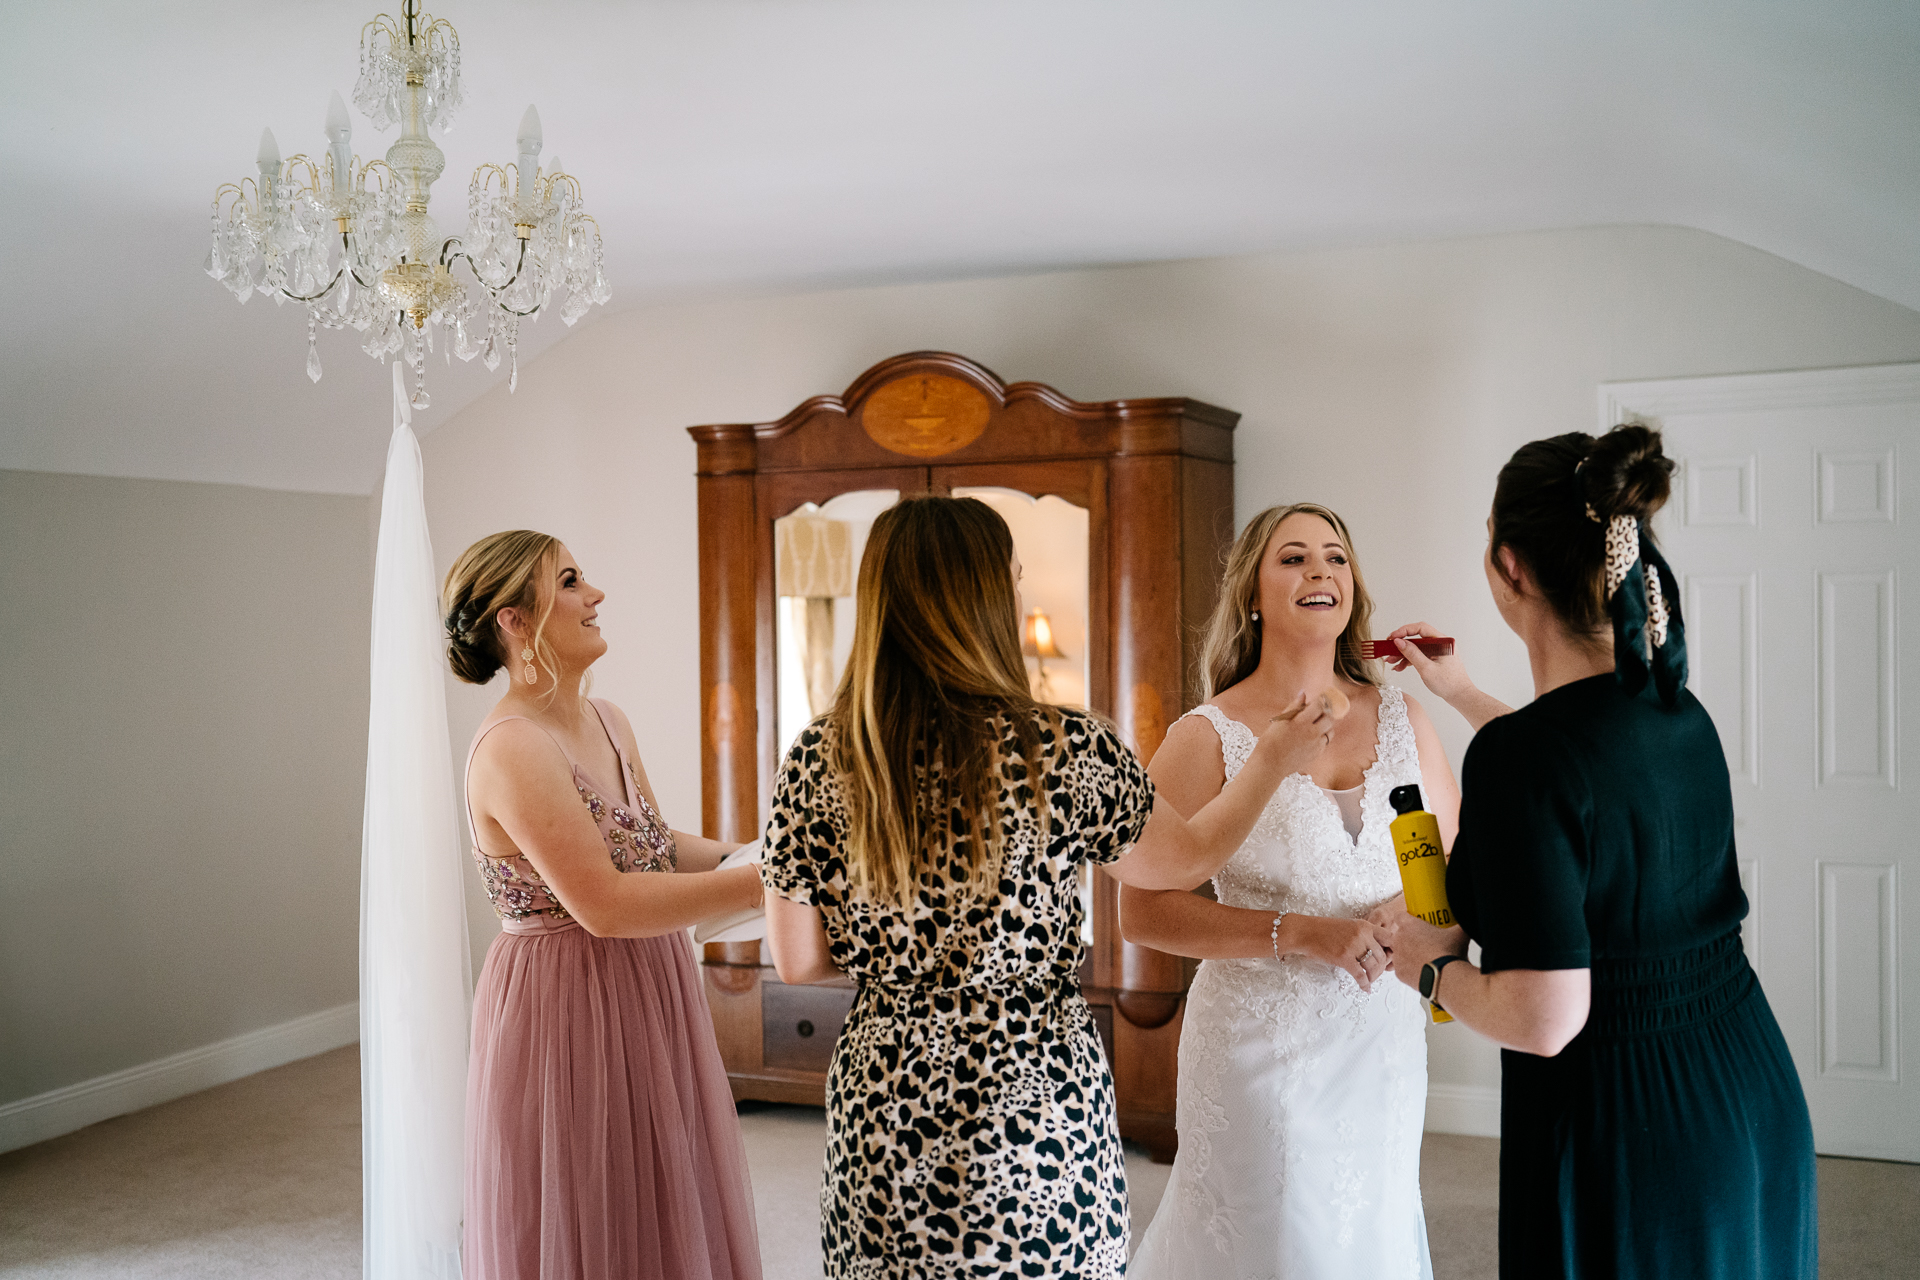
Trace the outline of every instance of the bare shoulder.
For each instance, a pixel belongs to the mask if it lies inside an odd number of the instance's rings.
[[[1223,749],[1218,732],[1211,721],[1203,715],[1189,715],[1179,718],[1168,730],[1154,758],[1155,765],[1165,756],[1189,756],[1197,753],[1203,757],[1210,755],[1217,762],[1223,760]]]
[[[1216,729],[1206,717],[1189,715],[1176,722],[1169,730],[1150,762],[1148,771],[1156,787],[1183,815],[1191,816],[1218,794],[1225,784],[1224,750]]]
[[[502,805],[513,808],[549,794],[572,796],[572,769],[564,753],[546,731],[531,721],[517,718],[500,722],[485,732],[475,750],[468,776],[467,795],[477,811],[487,813]]]
[[[474,752],[473,761],[476,770],[507,773],[540,772],[552,769],[567,770],[566,757],[552,737],[535,723],[522,717],[500,722],[485,732]]]

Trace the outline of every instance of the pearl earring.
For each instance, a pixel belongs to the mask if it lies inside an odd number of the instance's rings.
[[[1258,609],[1251,611],[1251,620],[1256,623],[1261,622],[1261,613]]]
[[[524,679],[527,684],[532,685],[537,683],[538,679],[535,667],[533,665],[534,652],[529,646],[521,651],[521,657],[526,664],[524,671]]]

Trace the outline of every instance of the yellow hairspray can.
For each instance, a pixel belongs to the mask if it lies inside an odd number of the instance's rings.
[[[1389,801],[1397,814],[1390,827],[1408,912],[1440,928],[1452,927],[1455,923],[1446,892],[1446,863],[1437,818],[1424,808],[1419,785],[1396,786],[1389,794]],[[1452,1017],[1439,1008],[1429,1005],[1433,1023],[1452,1021]]]

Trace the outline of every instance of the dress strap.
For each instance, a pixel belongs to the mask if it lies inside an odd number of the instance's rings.
[[[1249,727],[1228,716],[1212,703],[1202,703],[1179,718],[1183,719],[1197,715],[1203,717],[1212,725],[1220,739],[1226,780],[1232,780],[1250,757],[1257,742],[1256,737]]]
[[[1384,685],[1380,690],[1376,751],[1378,761],[1386,765],[1386,772],[1396,779],[1419,781],[1419,762],[1416,742],[1406,707],[1405,696],[1400,689]]]
[[[626,751],[612,728],[603,699],[589,697],[588,702],[594,709],[609,742],[616,752],[617,764],[622,774],[621,786],[627,806],[637,806],[637,781]]]
[[[472,761],[480,744],[493,730],[510,721],[521,720],[538,724],[528,717],[516,715],[507,715],[484,725],[477,733],[470,747],[463,774],[462,792],[468,818],[470,837],[474,849],[485,857],[489,857],[479,845],[477,834],[477,826],[472,815],[470,792],[470,775]],[[559,740],[542,727],[542,732],[546,732],[571,768],[574,763]]]

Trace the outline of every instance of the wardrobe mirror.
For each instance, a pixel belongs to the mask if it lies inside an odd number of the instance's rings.
[[[775,626],[779,752],[783,756],[803,728],[829,708],[844,672],[854,629],[854,593],[860,561],[874,518],[901,498],[898,490],[874,489],[842,493],[823,503],[807,503],[774,522],[776,595]],[[1036,496],[1002,487],[955,487],[953,496],[978,498],[1007,520],[1022,567],[1022,645],[1031,691],[1042,700],[1061,705],[1086,707],[1089,669],[1088,556],[1089,512],[1054,495]]]

